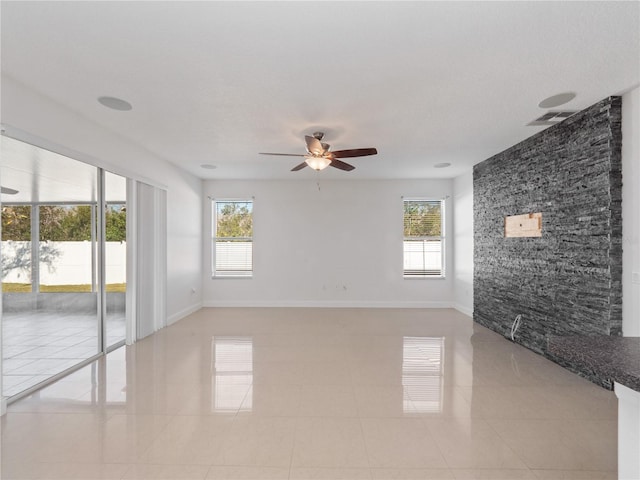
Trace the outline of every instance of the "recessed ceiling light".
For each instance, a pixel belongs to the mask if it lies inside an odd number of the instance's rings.
[[[441,162],[443,163],[438,163],[434,165],[434,168],[445,168],[450,166],[452,164],[447,162]]]
[[[200,168],[212,170],[217,168],[217,166],[216,165],[208,164],[203,164],[199,166],[202,167]]]
[[[106,96],[98,97],[98,102],[104,106],[111,109],[121,111],[128,111],[132,109],[132,105],[128,102],[119,98]]]
[[[576,94],[573,92],[564,92],[566,93],[561,93],[547,98],[540,102],[539,105],[540,108],[553,108],[567,103],[575,98]]]

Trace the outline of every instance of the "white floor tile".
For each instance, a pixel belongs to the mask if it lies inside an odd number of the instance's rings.
[[[261,309],[205,308],[133,345],[119,349],[47,387],[10,405],[2,420],[2,478],[135,479],[337,480],[446,479],[522,480],[543,479],[615,479],[617,455],[616,395],[589,383],[479,325],[457,311],[442,309]],[[57,368],[66,368],[75,356],[89,355],[97,339],[78,317],[62,329],[18,327],[4,337],[14,342],[5,349],[5,393],[17,392],[45,379]],[[421,349],[422,344],[438,348]]]

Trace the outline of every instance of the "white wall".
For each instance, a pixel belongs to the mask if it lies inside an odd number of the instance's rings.
[[[203,301],[206,306],[226,305],[279,306],[367,306],[448,307],[453,305],[452,250],[447,243],[446,266],[448,270],[446,279],[403,279],[403,209],[402,196],[440,199],[452,195],[452,180],[362,181],[339,180],[324,181],[320,172],[317,181],[207,181],[204,185],[205,268]],[[207,196],[215,198],[254,198],[254,274],[252,279],[211,278],[211,203]],[[446,235],[450,240],[453,230],[451,201],[449,197],[446,206]]]
[[[640,168],[640,86],[623,96],[622,105],[622,154],[623,198],[622,202],[623,226],[623,336],[640,336]]]
[[[10,129],[17,129],[49,144],[42,147],[60,146],[60,153],[77,152],[76,159],[100,166],[115,173],[166,188],[168,209],[167,216],[168,231],[167,244],[167,281],[168,285],[167,314],[170,323],[199,308],[201,304],[202,252],[202,181],[152,153],[111,132],[9,78],[2,76],[2,107],[0,121]],[[105,115],[127,113],[106,111]]]
[[[474,264],[473,249],[473,171],[455,178],[453,182],[453,215],[454,257],[453,286],[455,294],[455,308],[468,315],[473,316],[473,268]]]

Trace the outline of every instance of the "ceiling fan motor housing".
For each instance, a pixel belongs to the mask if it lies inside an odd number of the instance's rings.
[[[296,156],[305,157],[305,161],[293,168],[292,171],[297,171],[307,166],[307,165],[316,170],[321,170],[329,166],[342,170],[347,171],[355,170],[354,166],[340,160],[340,158],[347,158],[373,155],[377,155],[377,151],[374,147],[366,148],[341,150],[330,152],[330,145],[320,141],[324,136],[324,132],[314,132],[311,136],[305,135],[307,153],[301,155],[295,154],[261,153],[267,155],[275,155]]]

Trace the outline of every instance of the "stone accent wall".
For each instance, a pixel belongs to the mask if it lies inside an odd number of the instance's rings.
[[[523,316],[515,341],[546,356],[547,338],[552,335],[620,335],[622,323],[621,309],[622,248],[621,97],[610,97],[474,166],[474,321],[508,337],[512,323],[519,313]],[[504,216],[542,212],[542,237],[504,238]]]

